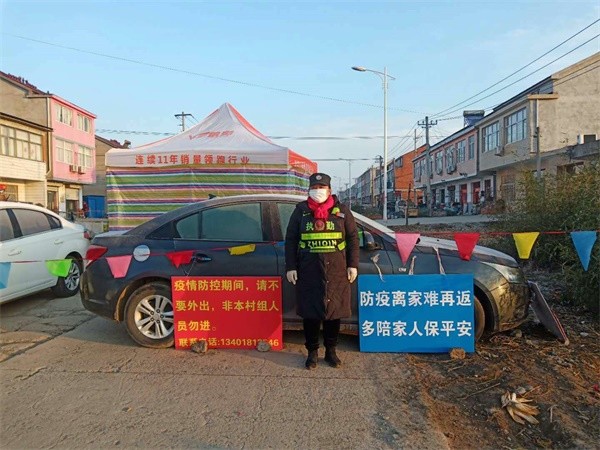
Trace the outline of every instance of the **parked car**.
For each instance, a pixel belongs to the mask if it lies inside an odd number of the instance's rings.
[[[9,301],[50,288],[57,297],[66,297],[74,295],[79,291],[81,275],[83,271],[83,259],[90,245],[89,235],[82,225],[71,223],[48,209],[34,205],[24,203],[0,201],[0,262],[10,262],[10,267],[6,287],[0,289],[0,304]],[[67,276],[60,277],[50,274],[46,265],[46,260],[59,260],[62,259],[71,259],[71,265]]]
[[[284,239],[289,218],[297,202],[306,199],[300,196],[264,194],[214,198],[185,206],[155,218],[126,232],[108,232],[96,236],[85,258],[90,262],[82,278],[82,301],[85,308],[99,315],[125,322],[128,333],[140,345],[153,348],[170,347],[174,344],[173,313],[170,277],[187,274],[191,276],[280,276],[285,281],[284,246],[280,244]],[[414,274],[438,274],[439,266],[434,246],[438,249],[446,274],[473,273],[474,279],[476,337],[480,338],[484,331],[491,333],[515,327],[526,318],[530,301],[530,291],[526,280],[516,261],[506,254],[477,245],[470,261],[460,260],[455,242],[422,236],[411,254],[414,258]],[[359,274],[391,274],[406,275],[407,271],[398,254],[393,231],[359,214],[355,214],[361,240]],[[295,312],[295,288],[286,281],[282,285],[284,327],[298,328],[302,322]],[[113,278],[106,257],[134,254],[140,257],[133,257],[125,278]],[[177,268],[164,255],[169,252],[191,250],[195,253],[191,264]],[[240,256],[232,255],[223,249],[255,242],[255,251]],[[341,322],[346,326],[357,326],[357,294],[356,282],[353,286],[352,317]],[[379,255],[376,266],[373,256]]]

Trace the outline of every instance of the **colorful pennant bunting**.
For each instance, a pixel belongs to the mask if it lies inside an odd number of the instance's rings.
[[[577,231],[571,233],[571,237],[576,250],[585,271],[587,271],[589,267],[589,264],[593,247],[597,237],[597,231]]]
[[[166,254],[167,258],[168,258],[177,269],[181,264],[190,264],[194,251],[192,250],[184,250],[186,251],[171,252]]]
[[[109,266],[114,278],[122,278],[126,276],[132,257],[132,255],[125,255],[119,256],[106,257],[107,262]]]
[[[255,251],[255,244],[249,244],[245,245],[228,248],[230,255],[241,255]]]
[[[6,288],[8,284],[8,280],[11,266],[11,262],[0,262],[0,289],[2,289]]]
[[[395,233],[396,242],[398,247],[398,250],[402,260],[403,264],[406,265],[406,263],[420,236],[420,233]]]
[[[70,259],[64,259],[60,260],[46,260],[46,266],[50,274],[59,277],[66,277],[68,274],[71,266],[72,260]]]
[[[480,233],[475,232],[475,233],[454,233],[454,239],[457,245],[458,252],[461,259],[469,261],[480,236]]]
[[[518,255],[520,259],[528,259],[530,255],[531,250],[540,233],[538,232],[523,232],[521,233],[513,233],[513,238],[517,247]]]

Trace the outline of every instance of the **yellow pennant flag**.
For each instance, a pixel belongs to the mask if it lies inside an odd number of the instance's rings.
[[[255,244],[249,244],[245,245],[228,248],[230,255],[241,255],[255,251]]]
[[[49,272],[52,275],[60,277],[65,277],[68,275],[72,260],[70,259],[65,259],[61,260],[46,260],[46,265]]]
[[[518,252],[519,258],[524,259],[528,259],[530,256],[531,250],[534,244],[540,233],[538,232],[524,232],[522,233],[513,233],[513,238],[515,242]]]

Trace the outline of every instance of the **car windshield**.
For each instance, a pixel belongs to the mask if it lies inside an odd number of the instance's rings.
[[[392,230],[385,226],[375,221],[360,214],[353,212],[353,215],[364,224],[375,229],[383,234],[391,234],[395,233]]]

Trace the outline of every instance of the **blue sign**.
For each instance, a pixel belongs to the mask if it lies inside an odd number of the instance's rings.
[[[468,352],[474,352],[475,346],[473,274],[453,274],[451,275],[383,275],[383,282],[379,275],[358,275],[359,333],[360,350],[367,352],[447,352],[454,348],[461,348]]]

